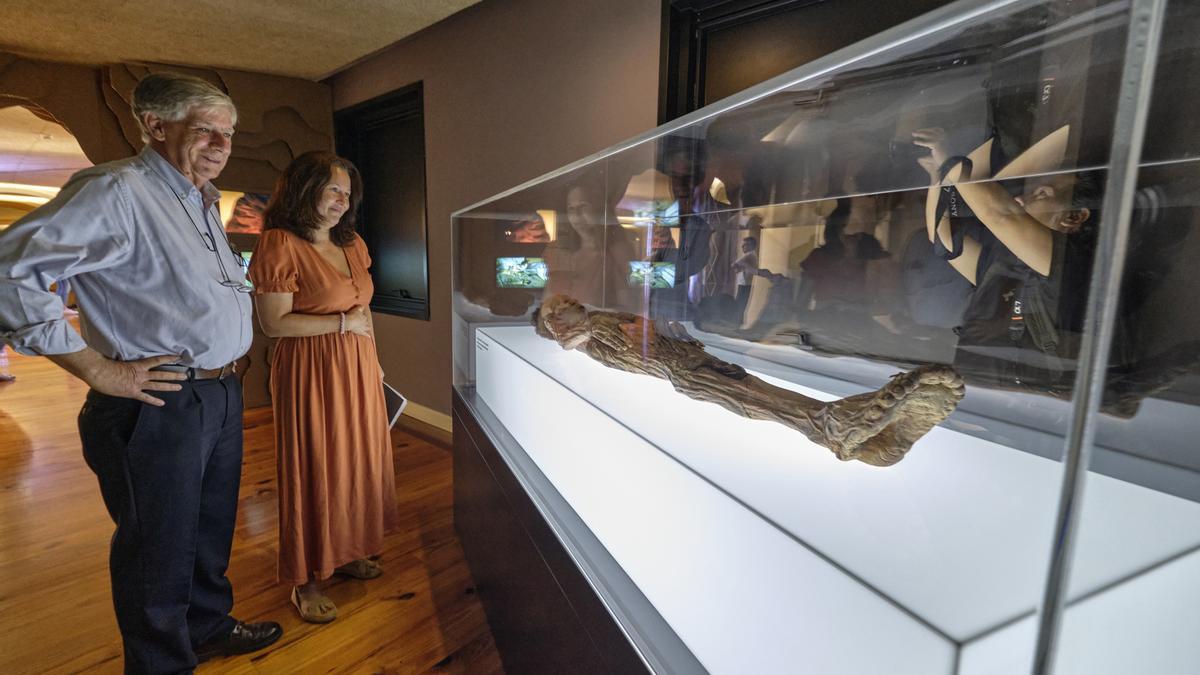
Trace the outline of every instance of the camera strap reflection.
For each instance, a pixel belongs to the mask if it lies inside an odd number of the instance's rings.
[[[975,221],[974,214],[954,186],[942,186],[939,191],[934,220],[935,224],[934,251],[937,256],[946,260],[953,260],[962,255],[965,235],[970,223]],[[971,160],[964,156],[955,156],[946,160],[939,169],[939,180],[944,181],[951,168],[962,165],[963,180],[969,180],[973,167]],[[950,228],[950,237],[952,248],[947,249],[943,243],[939,231],[944,218],[948,221]]]

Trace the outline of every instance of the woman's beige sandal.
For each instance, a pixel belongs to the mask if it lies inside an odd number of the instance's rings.
[[[356,560],[336,568],[335,573],[346,575],[357,579],[368,580],[377,578],[384,573],[381,567],[376,561],[365,558]]]
[[[337,609],[332,600],[322,594],[318,597],[313,599],[306,599],[300,593],[298,587],[293,587],[291,602],[297,609],[302,619],[311,623],[323,624],[331,622],[337,618]]]

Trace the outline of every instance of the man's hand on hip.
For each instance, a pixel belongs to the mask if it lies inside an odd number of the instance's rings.
[[[156,406],[164,406],[164,401],[147,393],[149,391],[179,391],[182,387],[174,382],[186,380],[186,374],[181,373],[151,370],[157,366],[177,362],[180,357],[176,355],[159,356],[133,361],[117,361],[109,359],[91,349],[87,348],[78,352],[66,354],[48,355],[49,359],[86,382],[91,388],[108,395],[135,399]]]

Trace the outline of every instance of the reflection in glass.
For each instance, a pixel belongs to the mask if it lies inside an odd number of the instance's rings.
[[[455,338],[460,387],[477,392],[695,653],[738,673],[761,656],[763,673],[787,670],[804,635],[803,658],[821,659],[820,672],[976,673],[1029,671],[1051,547],[1061,541],[1055,514],[1062,491],[1064,435],[1081,424],[1074,409],[1099,243],[1118,221],[1103,208],[1132,4],[1121,0],[1017,1],[947,7],[937,19],[785,78],[534,184],[456,216],[456,247],[461,338]],[[1200,167],[1191,75],[1200,71],[1200,5],[1173,0],[1149,114],[1151,121],[1135,193],[1126,261],[1097,424],[1095,453],[1067,599],[1063,660],[1078,672],[1115,672],[1148,654],[1194,664],[1200,653],[1172,630],[1189,622],[1200,585],[1200,454],[1200,318],[1195,300],[1200,281]],[[795,426],[768,423],[759,383],[789,391],[776,400],[838,401],[877,391],[899,373],[929,371],[961,375],[967,390],[957,409],[890,469],[829,462]],[[497,288],[492,263],[500,256],[544,257],[545,288]],[[558,293],[580,301],[562,341],[543,340],[534,321]],[[518,243],[499,234],[547,209],[557,212],[558,232],[549,242]],[[745,599],[744,615],[774,618],[719,629],[738,636],[716,646],[706,621]],[[511,384],[487,380],[500,367],[543,395],[511,404]],[[719,600],[670,592],[687,581],[737,589]],[[877,635],[907,635],[879,651],[855,649],[868,623]],[[812,626],[778,640],[772,626]],[[693,512],[716,514],[696,530]]]
[[[545,260],[541,258],[517,257],[501,257],[496,259],[496,285],[500,288],[541,288],[545,286],[548,278],[547,266]]]

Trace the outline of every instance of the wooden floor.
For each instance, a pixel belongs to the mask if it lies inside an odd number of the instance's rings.
[[[325,627],[302,623],[288,601],[290,588],[275,584],[277,529],[275,472],[270,408],[258,408],[245,413],[245,457],[237,528],[229,575],[235,588],[235,617],[245,620],[276,620],[285,627],[283,639],[266,652],[203,663],[199,673],[502,673],[502,668],[452,525],[450,451],[402,432],[393,433],[402,527],[388,538],[381,562],[387,574],[375,581],[339,580],[326,591],[339,607],[339,619]],[[109,595],[107,549],[113,526],[104,509],[94,477],[83,462],[75,422],[87,387],[43,359],[11,355],[11,370],[19,380],[0,386],[0,673],[119,673],[122,669],[121,646]]]

